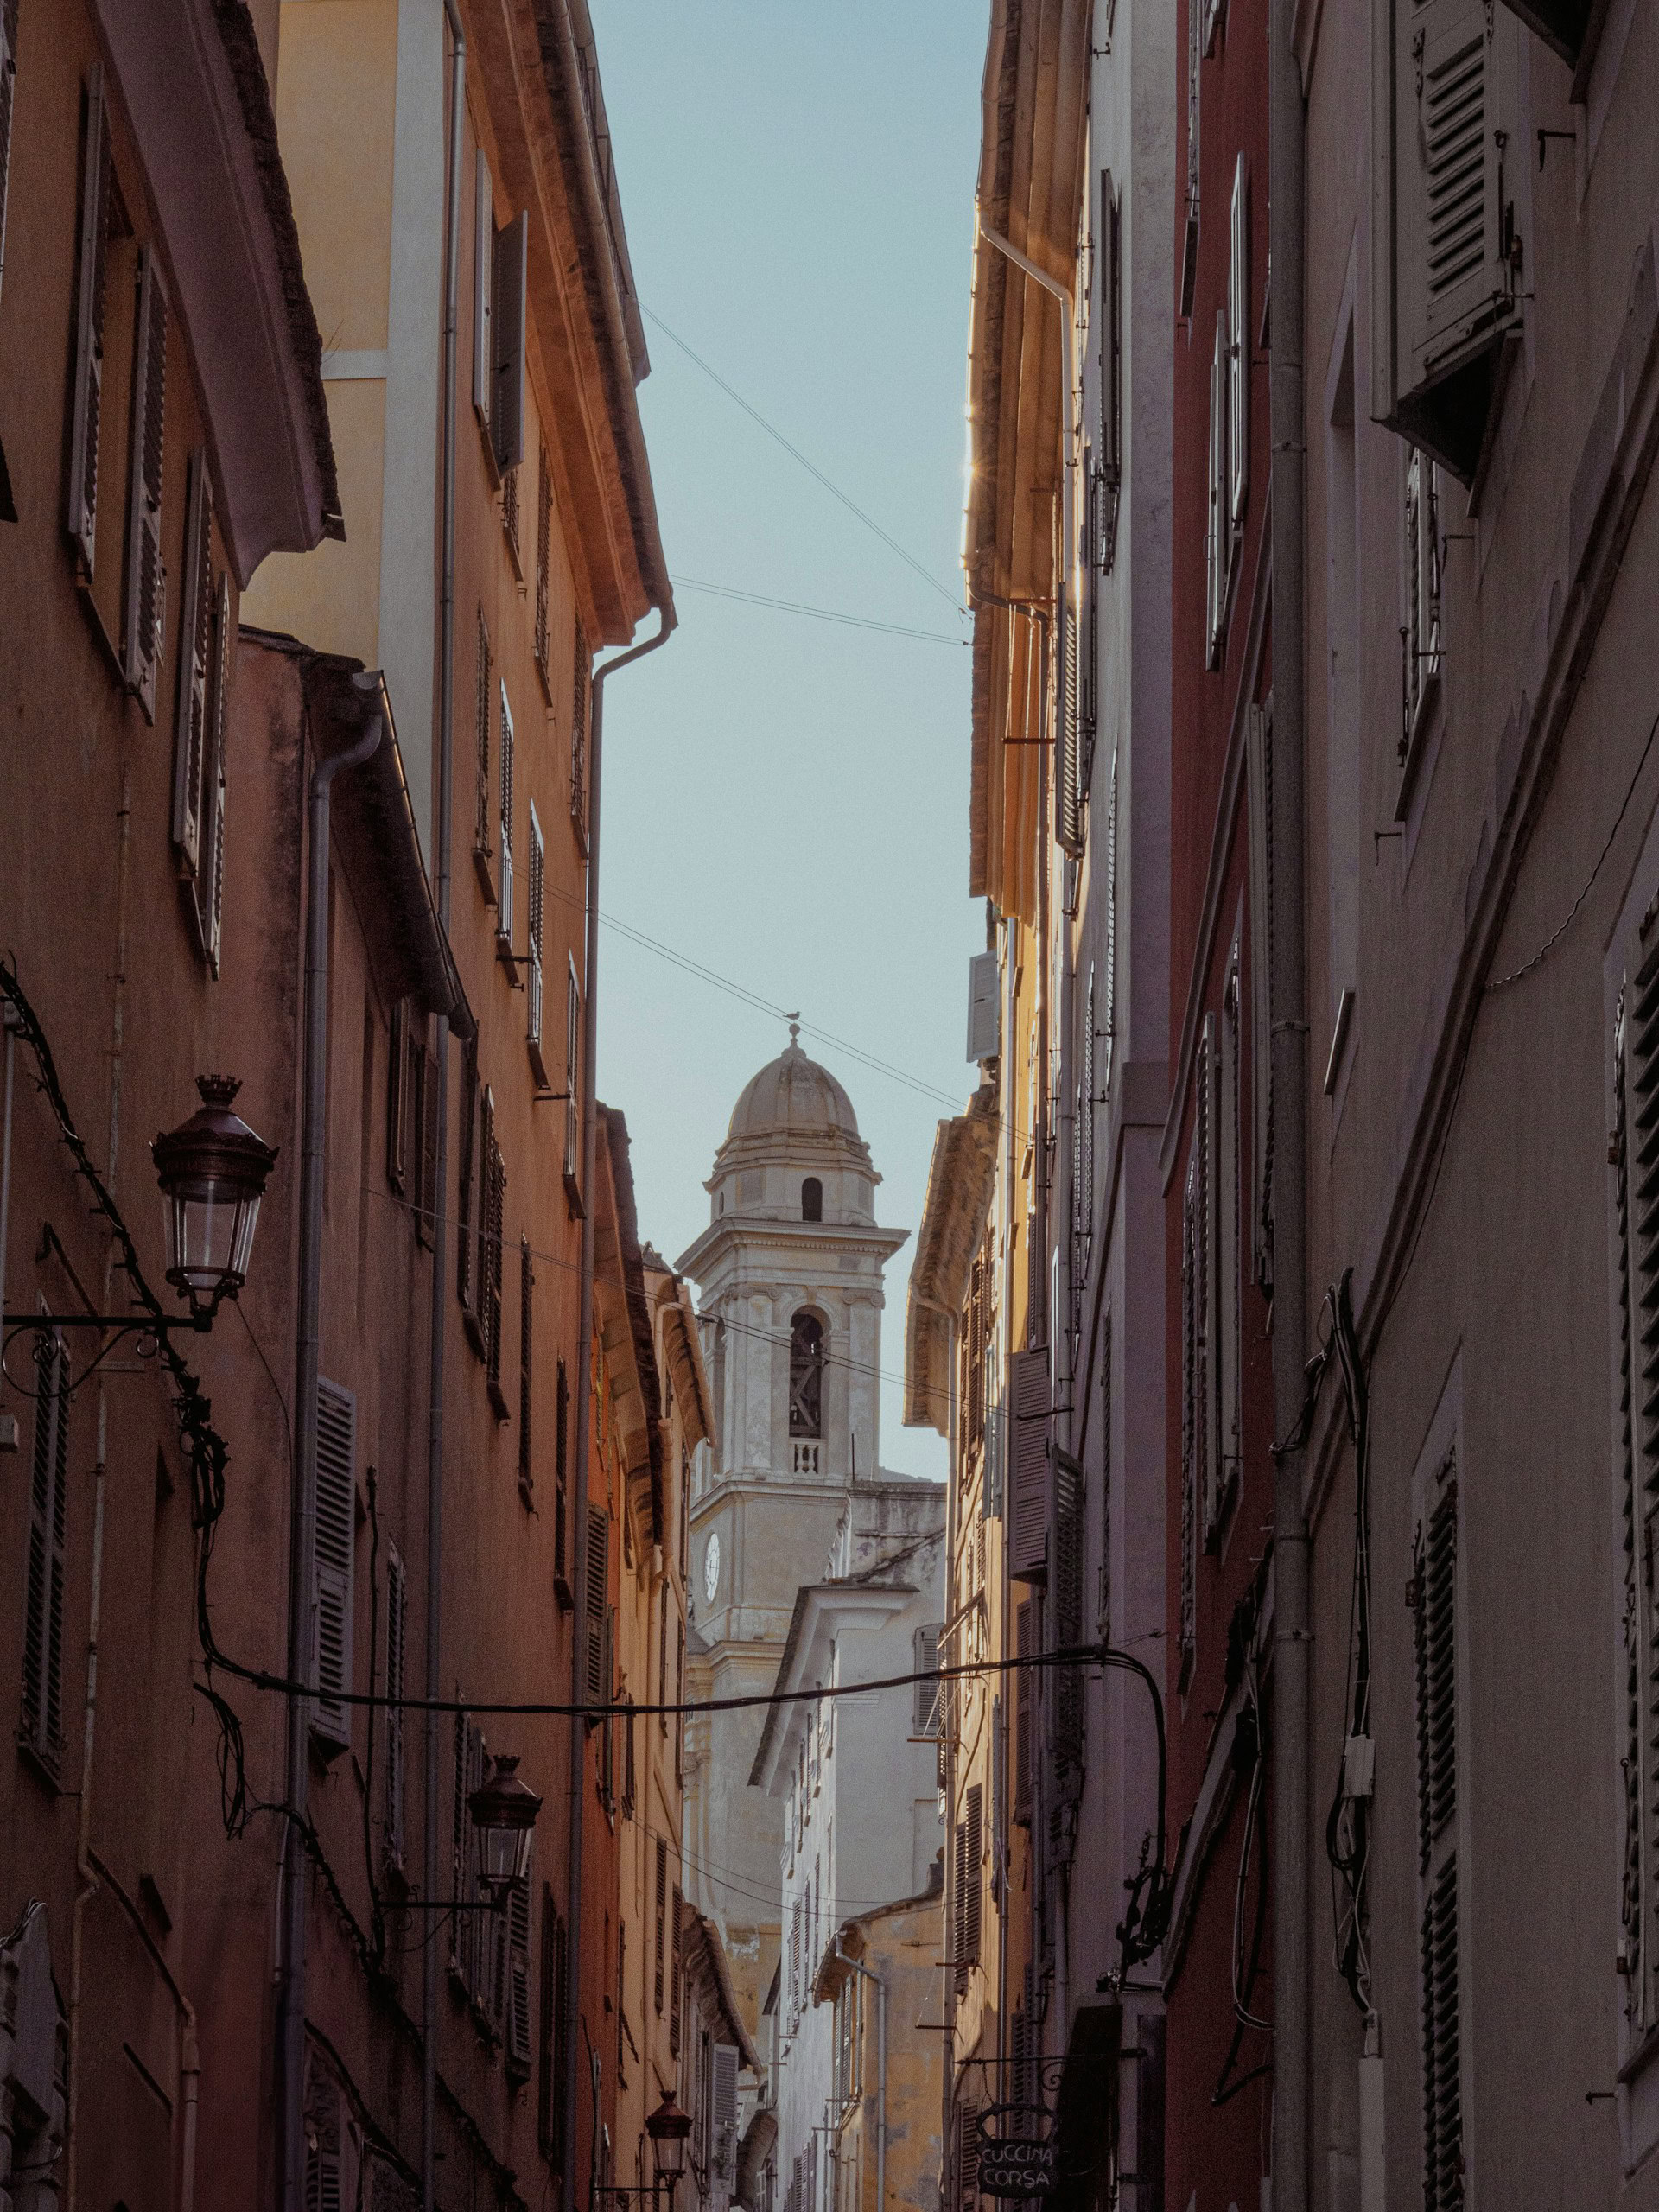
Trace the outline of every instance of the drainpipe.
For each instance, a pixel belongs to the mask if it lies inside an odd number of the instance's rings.
[[[378,702],[379,676],[358,674],[352,683],[368,700],[368,719],[355,745],[316,764],[308,790],[309,838],[306,962],[305,1044],[294,1469],[290,1541],[288,1667],[290,1681],[309,1684],[314,1666],[312,1590],[315,1543],[316,1402],[320,1359],[324,1154],[327,1113],[330,787],[336,774],[371,759],[382,741],[385,721]],[[281,2158],[283,2212],[304,2212],[305,2153],[303,2102],[306,1956],[306,1855],[296,1839],[283,1858],[279,2037],[282,2071]],[[309,1699],[295,1693],[289,1699],[285,1805],[289,1825],[296,1827],[308,1817]]]
[[[671,597],[661,606],[658,634],[610,659],[593,673],[589,738],[588,839],[581,1074],[582,1214],[574,1484],[572,1704],[580,1706],[585,1699],[585,1651],[588,1631],[586,1576],[588,1454],[590,1451],[597,1141],[595,1101],[603,689],[608,676],[666,644],[677,622]],[[573,1714],[569,1731],[568,1938],[564,2034],[563,2206],[574,2212],[576,2202],[577,2031],[581,2018],[581,1929],[587,1725]]]
[[[1296,1434],[1303,1398],[1306,1334],[1305,1190],[1307,1027],[1305,1001],[1304,699],[1305,431],[1304,398],[1305,110],[1292,34],[1296,0],[1269,0],[1269,246],[1274,289],[1270,347],[1274,706],[1271,1041],[1274,1133],[1273,1361],[1275,1435]],[[1305,1511],[1305,1450],[1275,1451],[1272,1753],[1274,2063],[1273,2188],[1275,2212],[1306,2212],[1309,2202],[1310,1959],[1309,1726],[1311,1669],[1308,1533]]]
[[[837,1936],[836,1955],[851,1972],[873,1984],[876,1992],[877,2023],[878,2117],[876,2137],[876,2190],[875,2212],[886,2212],[886,2164],[887,2121],[887,1990],[883,1978],[845,1955]]]
[[[442,416],[442,545],[437,815],[435,829],[436,893],[440,925],[447,938],[450,917],[454,635],[455,467],[459,262],[467,43],[456,0],[443,0],[452,43],[448,207],[446,214]],[[445,1415],[444,1346],[446,1315],[449,1023],[442,1014],[435,1018],[435,1146],[429,1323],[424,1695],[430,1700],[442,1697],[442,1468]],[[429,1915],[423,1952],[422,2022],[422,2212],[435,2212],[436,2050],[438,2027],[440,1923]],[[429,1710],[425,1726],[423,1863],[427,1896],[437,1895],[442,1715]]]

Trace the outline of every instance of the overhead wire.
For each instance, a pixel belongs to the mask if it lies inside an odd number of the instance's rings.
[[[676,574],[670,578],[677,588],[721,598],[770,610],[784,612],[832,623],[923,641],[938,642],[957,647],[968,647],[971,639],[770,596],[748,590]]]

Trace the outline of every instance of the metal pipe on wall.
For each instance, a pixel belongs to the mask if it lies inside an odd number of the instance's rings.
[[[454,629],[455,462],[460,240],[467,45],[456,0],[443,0],[452,42],[442,373],[442,555],[435,875],[439,921],[447,938],[450,916]],[[429,1700],[442,1696],[442,1474],[445,1415],[444,1339],[446,1319],[449,1023],[442,1014],[435,1018],[435,1132],[429,1335],[424,1693]],[[422,2000],[422,2212],[435,2212],[436,2049],[440,1979],[438,1923],[431,1920],[423,1932]],[[442,1716],[429,1711],[424,1734],[423,1864],[427,1895],[436,1895],[439,1844],[438,1799],[442,1769]]]
[[[876,2137],[876,2173],[875,2212],[886,2212],[886,2164],[887,2124],[887,1991],[884,1978],[848,1956],[836,1938],[836,1956],[855,1975],[874,1985],[877,2002],[877,2042],[878,2107]]]
[[[316,1404],[320,1365],[323,1190],[327,1116],[331,785],[337,773],[370,760],[382,742],[386,721],[378,698],[380,677],[359,674],[353,685],[374,695],[363,734],[353,746],[318,763],[310,777],[305,995],[305,1028],[294,1468],[291,1501],[288,1665],[290,1681],[310,1684],[314,1669],[312,1592],[315,1544]],[[292,1847],[283,1855],[279,2036],[282,2085],[280,2163],[283,2212],[305,2212],[304,2053],[306,1967],[305,1853]],[[296,1693],[289,1698],[284,1808],[289,1827],[307,1818],[309,1773],[309,1698]]]
[[[1306,1053],[1304,885],[1305,677],[1304,662],[1305,467],[1304,373],[1305,111],[1293,35],[1295,0],[1271,0],[1269,21],[1269,263],[1273,274],[1270,377],[1273,697],[1271,1048],[1274,1143],[1273,1365],[1275,1436],[1289,1440],[1300,1428],[1306,1347]],[[1274,2212],[1306,2212],[1309,2202],[1310,1999],[1310,1682],[1309,1540],[1304,1503],[1305,1450],[1275,1452],[1272,1751],[1274,2037],[1273,2189]]]
[[[575,1482],[570,1518],[573,1583],[572,1703],[580,1704],[585,1696],[584,1661],[588,1630],[586,1588],[588,1457],[590,1450],[597,1140],[595,1106],[595,1073],[603,699],[607,677],[667,643],[677,620],[671,599],[660,608],[658,634],[613,658],[593,673],[589,737],[588,831],[581,1084],[582,1223],[579,1287],[579,1335],[575,1376]],[[577,2031],[581,2018],[581,1920],[587,1731],[584,1720],[572,1717],[569,1740],[567,1941],[563,2067],[563,2203],[568,2212],[576,2204],[575,2126],[579,2082]]]

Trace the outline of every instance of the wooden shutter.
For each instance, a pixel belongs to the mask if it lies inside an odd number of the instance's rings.
[[[1011,1363],[1012,1491],[1008,1536],[1009,1574],[1016,1580],[1040,1580],[1045,1572],[1047,1524],[1048,1448],[1051,1407],[1046,1353],[1028,1351],[1014,1354]]]
[[[99,455],[104,355],[108,204],[111,184],[110,137],[103,97],[101,65],[94,62],[86,80],[81,175],[76,332],[67,527],[78,555],[83,577],[90,582],[94,567],[99,480]]]
[[[538,494],[534,637],[534,655],[550,704],[550,625],[551,480],[545,442],[539,446]]]
[[[932,1736],[938,1731],[939,1651],[941,1628],[938,1624],[918,1628],[913,1634],[912,1669],[918,1678],[913,1688],[912,1731],[918,1736]]]
[[[712,2045],[711,2065],[712,2107],[715,2137],[715,2160],[717,2170],[729,2180],[734,2177],[736,2130],[738,2054],[735,2046],[718,2041]]]
[[[1222,1357],[1223,1273],[1221,1140],[1221,1055],[1217,1018],[1212,1009],[1204,1018],[1194,1079],[1197,1104],[1197,1147],[1200,1190],[1198,1246],[1198,1313],[1202,1433],[1200,1503],[1204,1547],[1213,1551],[1218,1541],[1223,1484]]]
[[[683,1902],[681,1890],[677,1885],[672,1890],[670,1936],[671,1949],[671,1970],[669,2027],[671,2055],[678,2056],[681,2039],[682,1986],[683,1947]]]
[[[405,1694],[405,1663],[408,1576],[400,1555],[394,1545],[388,1553],[386,1599],[385,1693],[389,1701],[386,1709],[386,1787],[385,1851],[389,1865],[400,1871],[404,1864],[405,1775],[404,1715],[397,1702]]]
[[[658,1624],[658,1669],[657,1700],[660,1707],[665,1708],[668,1703],[668,1630],[670,1589],[665,1577],[659,1586]],[[665,1737],[668,1732],[669,1716],[665,1709],[659,1713],[659,1732]]]
[[[195,880],[194,908],[200,948],[213,976],[218,977],[220,965],[225,873],[227,790],[226,749],[228,702],[235,632],[228,575],[220,577],[214,632],[213,677],[209,704],[207,753],[204,767],[202,828],[205,842]]]
[[[476,155],[474,253],[473,400],[479,421],[486,429],[491,423],[493,366],[492,322],[495,236],[493,187],[486,157],[481,148]]]
[[[588,1504],[586,1555],[584,1566],[585,1580],[587,1647],[586,1656],[586,1697],[594,1705],[607,1701],[608,1694],[604,1670],[608,1611],[608,1560],[609,1516],[604,1507]]]
[[[460,1103],[461,1120],[458,1150],[457,1222],[457,1294],[463,1308],[470,1311],[474,1302],[475,1249],[473,1234],[473,1201],[479,1107],[476,1036],[467,1040],[463,1048]]]
[[[69,1394],[69,1357],[60,1332],[41,1332],[35,1344],[35,1389],[23,1646],[24,1649],[21,1720],[23,1737],[42,1756],[55,1763],[62,1740],[62,1668]]]
[[[507,1957],[505,2000],[505,2062],[508,2074],[527,2079],[531,2059],[531,1899],[533,1891],[529,1877],[511,1885],[504,1916]]]
[[[469,1871],[471,1832],[467,1800],[469,1785],[467,1758],[470,1725],[464,1710],[454,1713],[452,1752],[452,1837],[451,1897],[458,1900],[470,1894]],[[464,1980],[469,1914],[456,1911],[451,1917],[448,1962],[450,1971]]]
[[[969,957],[969,998],[966,1058],[972,1063],[995,1058],[1000,1051],[1000,984],[998,955],[992,950]]]
[[[544,1884],[542,1890],[538,2042],[537,2045],[537,2138],[540,2149],[551,2164],[557,2164],[560,2154],[563,2088],[562,2050],[563,2001],[563,1940],[561,1923],[550,1887]]]
[[[1101,573],[1109,573],[1114,566],[1116,528],[1121,495],[1122,449],[1122,207],[1109,168],[1101,172],[1101,232],[1103,250],[1101,264],[1099,400],[1096,475],[1099,494],[1094,527],[1095,559]]]
[[[1054,1577],[1054,1637],[1058,1649],[1077,1649],[1083,1638],[1083,1585],[1085,1537],[1084,1478],[1081,1465],[1068,1454],[1056,1451],[1056,1558]],[[1084,1675],[1082,1666],[1072,1665],[1056,1671],[1054,1688],[1054,1746],[1058,1764],[1067,1772],[1080,1772],[1084,1763]]]
[[[578,1095],[581,1003],[573,957],[569,966],[567,992],[563,1173],[569,1192],[576,1191],[579,1173],[578,1150],[581,1124],[581,1103]]]
[[[1075,856],[1081,854],[1084,842],[1080,758],[1078,635],[1077,612],[1071,602],[1069,586],[1063,581],[1058,601],[1058,653],[1054,773],[1055,839],[1064,851]],[[1064,547],[1065,566],[1070,566],[1071,547]]]
[[[477,622],[475,717],[476,759],[474,849],[475,866],[486,899],[494,901],[494,885],[492,873],[491,787],[492,669],[493,665],[490,635],[480,608]]]
[[[573,690],[570,767],[570,810],[579,847],[584,856],[589,849],[585,772],[590,671],[585,630],[580,614],[575,619],[573,652]]]
[[[1447,1459],[1418,1529],[1414,1583],[1417,1705],[1420,1865],[1422,1897],[1421,1941],[1424,2132],[1424,2203],[1427,2212],[1446,2212],[1465,2202],[1460,2082],[1460,1947],[1458,1885],[1457,1606],[1458,1487],[1454,1460]]]
[[[965,2209],[975,2207],[979,2198],[978,2177],[981,2143],[978,2105],[965,2101],[957,2107],[957,2176],[959,2203]]]
[[[204,801],[203,771],[208,751],[214,612],[212,563],[213,493],[206,448],[198,447],[191,456],[184,563],[184,593],[180,626],[180,662],[175,732],[171,833],[182,874],[194,878],[200,864]]]
[[[1033,1669],[1022,1663],[1015,1672],[1014,1749],[1014,1820],[1023,1823],[1030,1821],[1033,1777]],[[1015,1646],[1017,1658],[1025,1662],[1035,1651],[1035,1601],[1021,1600],[1015,1608]]]
[[[1228,423],[1229,487],[1228,512],[1230,530],[1235,537],[1242,531],[1249,489],[1249,451],[1252,340],[1249,260],[1249,200],[1248,157],[1241,151],[1236,157],[1230,210],[1230,245],[1228,297],[1229,353],[1229,403]]]
[[[660,2016],[664,2005],[667,1936],[667,1845],[664,1838],[656,1838],[654,1852],[654,1896],[653,1990],[654,2009]]]
[[[4,253],[10,141],[14,109],[19,26],[20,0],[0,0],[0,283],[3,279]]]
[[[124,671],[147,718],[154,722],[156,676],[164,630],[165,575],[162,549],[167,324],[166,297],[160,267],[153,247],[140,249],[130,471],[124,623]]]
[[[966,1945],[965,1960],[975,1963],[981,1958],[982,1929],[982,1788],[979,1783],[970,1783],[965,1794],[966,1866],[966,1892],[963,1908],[963,1925]]]
[[[402,1193],[406,1183],[409,1101],[406,1084],[405,1039],[408,1017],[406,1001],[400,999],[393,1003],[390,1015],[387,1070],[386,1173],[392,1188]]]
[[[493,1090],[487,1084],[480,1087],[477,1117],[475,1188],[468,1198],[474,1210],[474,1249],[473,1266],[474,1304],[480,1327],[476,1345],[487,1359],[491,1267],[492,1205],[491,1187],[494,1139]]]
[[[675,1684],[675,1700],[677,1707],[683,1705],[684,1695],[685,1627],[683,1619],[678,1624],[677,1638]],[[677,1782],[683,1781],[684,1715],[683,1711],[675,1714],[675,1770]]]
[[[519,465],[524,458],[528,217],[523,211],[494,236],[491,329],[493,370],[490,425],[497,467],[505,472]]]
[[[499,1391],[501,1370],[505,1226],[505,1192],[506,1179],[501,1150],[494,1137],[493,1115],[488,1168],[486,1220],[487,1230],[487,1263],[482,1273],[488,1289],[484,1322],[486,1342],[486,1363],[489,1382]]]
[[[1199,1346],[1199,1296],[1198,1256],[1200,1203],[1198,1160],[1196,1145],[1189,1158],[1182,1207],[1180,1277],[1181,1417],[1180,1573],[1179,1621],[1179,1681],[1184,1688],[1196,1651],[1196,1563],[1201,1513],[1203,1407]]]
[[[510,948],[514,922],[514,880],[513,871],[515,753],[514,726],[505,680],[499,685],[500,741],[499,754],[499,823],[497,934],[499,944]]]
[[[312,1726],[318,1738],[344,1749],[351,1741],[349,1697],[352,1689],[353,1594],[355,1513],[355,1399],[353,1393],[327,1380],[318,1379],[316,1414],[315,1548],[314,1592],[315,1698]]]
[[[1399,743],[1402,765],[1437,691],[1440,675],[1441,593],[1438,467],[1422,449],[1414,448],[1408,461],[1405,505],[1407,615],[1404,726]]]

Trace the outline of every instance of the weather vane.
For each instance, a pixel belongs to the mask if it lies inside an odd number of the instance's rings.
[[[785,1018],[789,1025],[791,1047],[798,1046],[800,1024],[800,1017],[799,1009],[785,1014]]]

